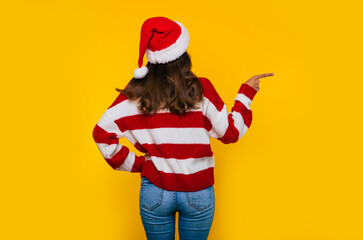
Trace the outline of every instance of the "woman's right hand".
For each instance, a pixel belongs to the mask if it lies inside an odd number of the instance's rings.
[[[255,75],[246,81],[245,83],[252,87],[256,90],[259,91],[260,89],[259,85],[260,81],[259,79],[265,77],[273,76],[275,74],[273,73],[267,73],[263,74]]]

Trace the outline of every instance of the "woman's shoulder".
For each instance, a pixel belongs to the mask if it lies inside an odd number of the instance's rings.
[[[198,78],[201,83],[202,84],[206,84],[210,83],[210,80],[206,77],[198,77]]]
[[[128,100],[127,96],[124,94],[120,92],[119,92],[116,98],[109,107],[110,108],[111,108],[127,100]]]
[[[214,86],[210,80],[208,79],[210,78],[204,77],[198,77],[199,80],[203,88],[203,95],[212,95],[216,94],[216,90]]]

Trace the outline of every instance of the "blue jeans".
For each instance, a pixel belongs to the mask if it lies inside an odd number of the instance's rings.
[[[160,188],[151,183],[147,178],[143,177],[142,176],[139,201],[141,218],[145,231],[148,240],[175,240],[175,215],[178,210],[179,214],[179,221],[178,227],[180,240],[206,240],[208,236],[213,220],[215,207],[215,200],[214,187],[212,186],[202,190],[194,192],[167,191]]]

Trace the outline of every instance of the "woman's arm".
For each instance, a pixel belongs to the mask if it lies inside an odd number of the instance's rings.
[[[258,91],[246,83],[242,84],[235,99],[234,105],[231,112],[228,112],[225,104],[211,82],[206,77],[200,80],[203,81],[204,95],[203,113],[206,117],[207,124],[208,126],[209,136],[217,139],[226,144],[237,142],[247,131],[250,127],[252,120],[252,112],[250,106],[254,97]]]
[[[129,151],[129,148],[120,144],[118,140],[126,135],[122,132],[119,128],[115,121],[108,111],[108,108],[97,123],[93,130],[92,134],[93,138],[96,143],[99,150],[103,157],[106,161],[114,170],[134,172],[141,172],[143,164],[145,163],[145,156],[138,156],[133,152]],[[111,108],[115,104],[112,104]]]

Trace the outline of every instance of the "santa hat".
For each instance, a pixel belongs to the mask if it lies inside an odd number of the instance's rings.
[[[134,78],[139,79],[144,78],[148,72],[148,68],[143,66],[143,58],[146,51],[147,60],[151,63],[166,63],[177,59],[186,51],[189,44],[189,34],[187,29],[179,22],[171,20],[165,17],[154,17],[146,20],[144,22],[141,29],[141,35],[139,49],[138,68],[135,69],[134,74]]]

